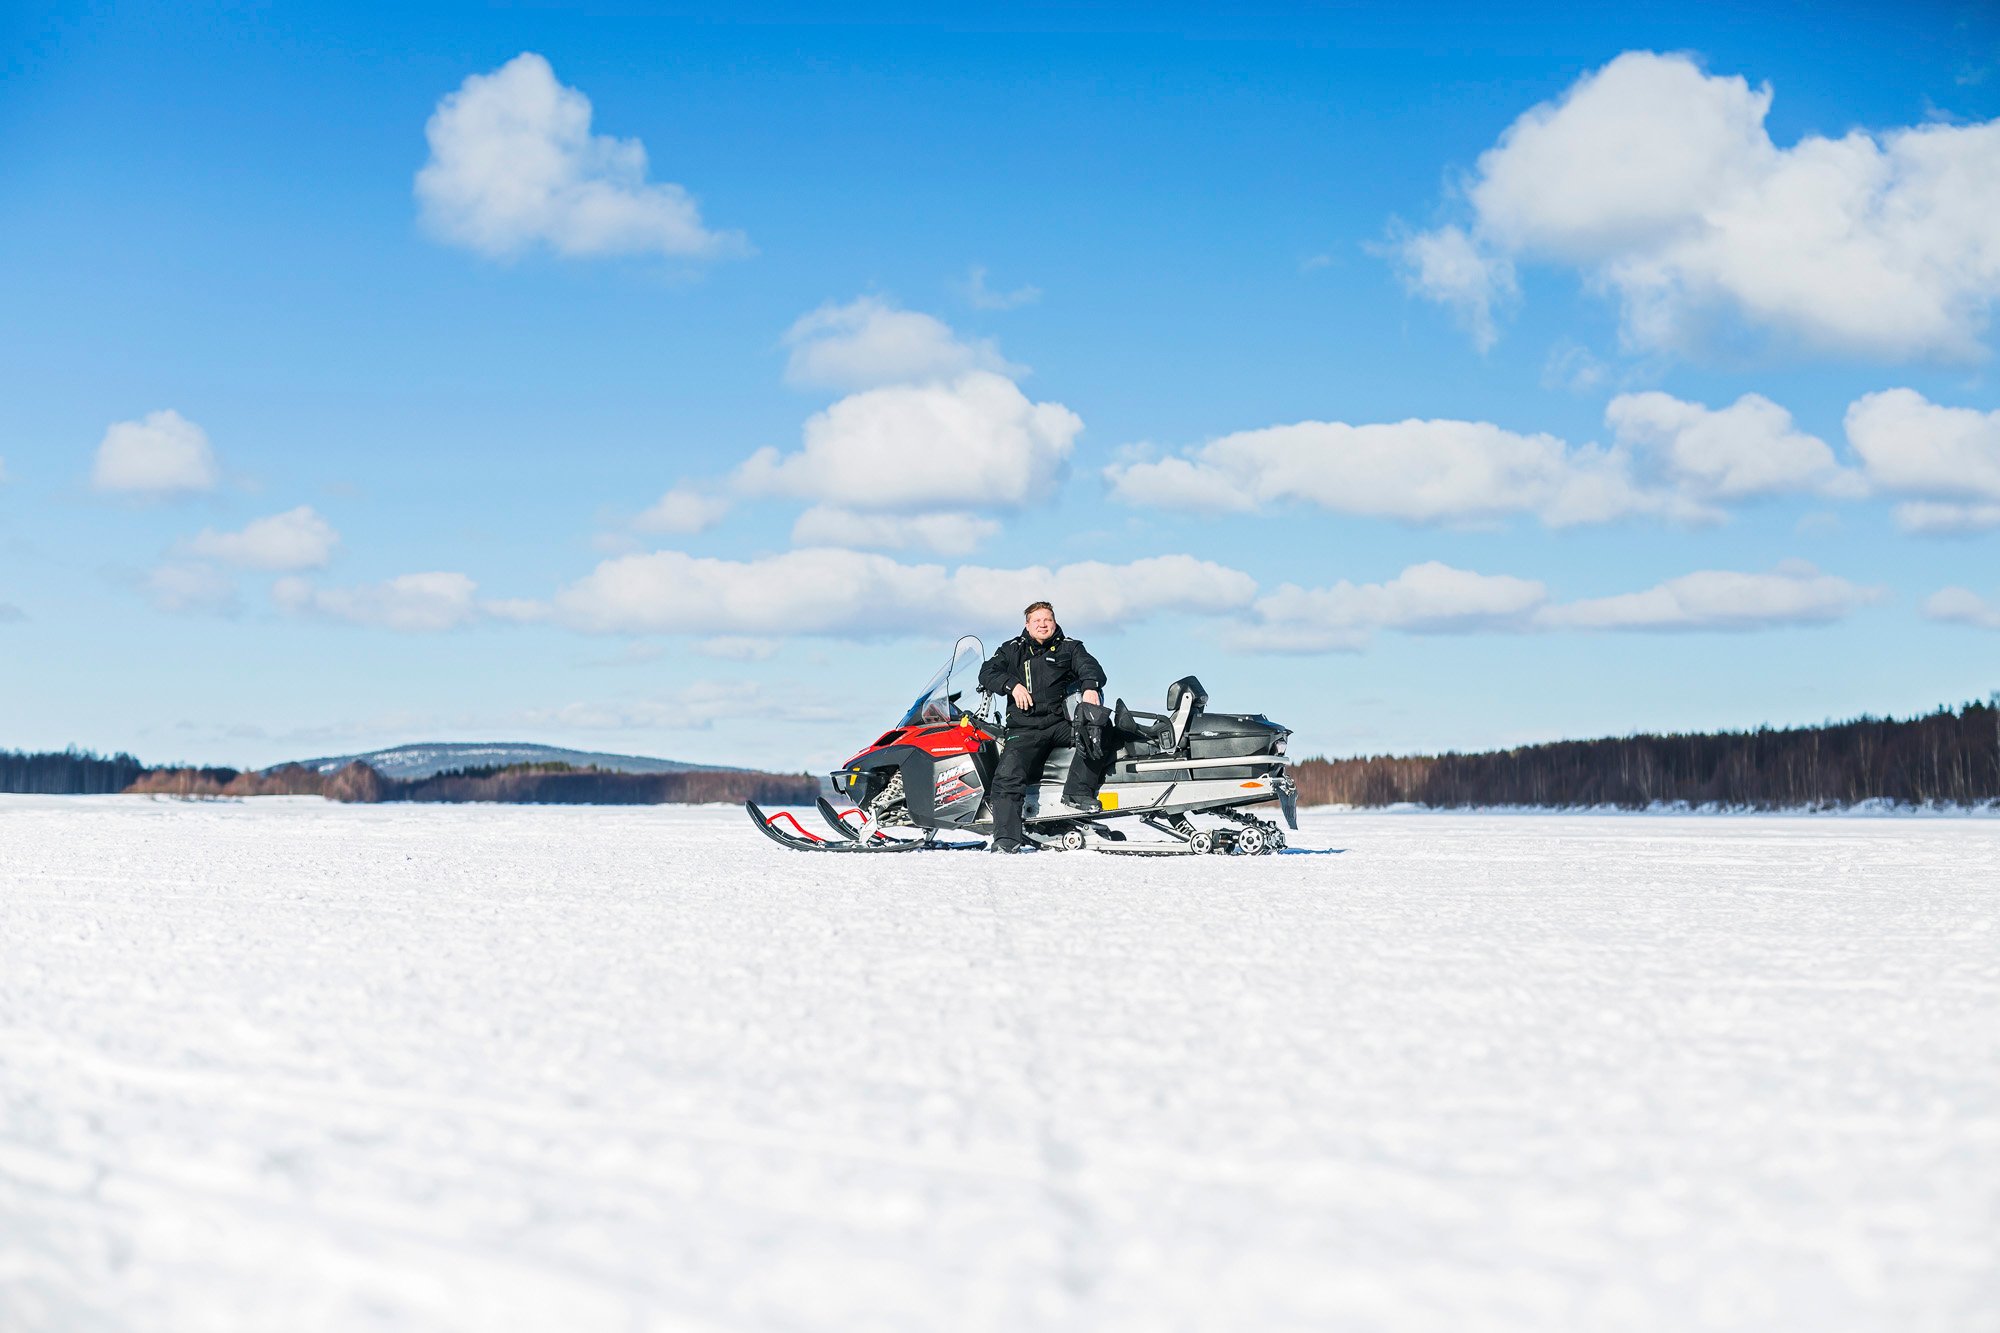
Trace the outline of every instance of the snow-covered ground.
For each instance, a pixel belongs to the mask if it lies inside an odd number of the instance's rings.
[[[350,1329],[1995,1329],[2000,1313],[2000,820],[1309,814],[1297,843],[1338,854],[1163,861],[1076,855],[805,857],[764,842],[738,810],[339,806],[308,798],[194,805],[129,798],[0,797],[0,1329]]]

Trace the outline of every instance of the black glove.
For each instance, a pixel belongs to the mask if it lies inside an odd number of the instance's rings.
[[[1101,767],[1111,751],[1110,732],[1113,715],[1109,708],[1079,701],[1073,723],[1076,746],[1085,759],[1095,767]]]

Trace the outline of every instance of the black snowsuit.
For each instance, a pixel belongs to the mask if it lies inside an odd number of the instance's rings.
[[[1102,693],[1105,683],[1104,669],[1079,641],[1067,639],[1059,625],[1047,643],[1038,643],[1025,632],[1003,644],[983,665],[977,682],[984,693],[1010,697],[1005,745],[991,785],[996,844],[1024,843],[1022,805],[1028,784],[1038,779],[1052,749],[1075,744],[1065,705],[1068,695],[1088,688]],[[1104,773],[1088,763],[1079,749],[1071,763],[1063,794],[1067,804],[1081,805],[1093,798],[1104,779]],[[1027,685],[1033,705],[1025,711],[1012,706],[1011,689],[1015,684]]]

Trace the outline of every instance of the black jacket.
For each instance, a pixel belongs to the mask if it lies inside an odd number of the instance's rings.
[[[1009,697],[1013,685],[1025,683],[1034,699],[1030,710],[1018,710],[1009,699],[1009,728],[1048,726],[1065,717],[1065,696],[1084,689],[1103,690],[1106,680],[1104,670],[1081,642],[1067,638],[1059,626],[1046,644],[1038,644],[1024,632],[1005,643],[985,662],[979,674],[978,687],[985,693]]]

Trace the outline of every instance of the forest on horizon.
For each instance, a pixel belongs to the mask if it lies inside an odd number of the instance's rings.
[[[2000,803],[2000,702],[1972,702],[1904,720],[1867,717],[1815,726],[1735,732],[1633,736],[1544,743],[1491,752],[1298,760],[1290,767],[1302,805],[1573,808],[1672,805],[1760,810],[1841,808],[1878,800],[1906,806]],[[0,792],[59,794],[144,793],[190,797],[320,795],[339,801],[500,802],[576,804],[639,804],[756,801],[766,804],[809,804],[820,789],[815,775],[726,770],[634,774],[550,764],[460,769],[412,780],[392,779],[357,761],[330,775],[292,764],[266,773],[223,768],[151,767],[126,753],[104,756],[73,750],[32,754],[0,750]]]
[[[1767,810],[1841,808],[1876,800],[1902,805],[1972,805],[2000,801],[2000,706],[1974,702],[1905,720],[1867,717],[1806,727],[1698,734],[1649,735],[1544,743],[1493,752],[1303,760],[1290,768],[1303,805],[1584,808],[1609,806],[1633,810],[1663,805]]]

